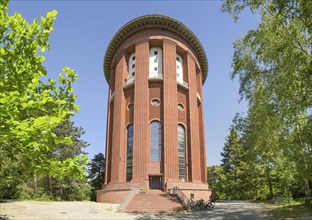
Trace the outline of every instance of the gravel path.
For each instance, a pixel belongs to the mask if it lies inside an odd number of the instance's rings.
[[[89,220],[102,219],[213,219],[217,220],[222,219],[244,219],[248,220],[259,219],[272,219],[266,213],[270,208],[261,204],[242,201],[229,201],[216,203],[215,209],[211,211],[198,211],[191,213],[161,213],[153,214],[131,213],[117,213],[118,205],[90,202],[50,202],[28,201],[24,201],[22,202],[12,202],[0,203],[0,220],[34,219],[39,219],[43,220],[48,219],[54,220],[63,219],[70,219],[74,220],[83,219]]]

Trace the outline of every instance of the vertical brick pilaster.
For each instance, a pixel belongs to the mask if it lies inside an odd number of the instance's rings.
[[[126,173],[125,168],[125,147],[126,149],[125,142],[125,125],[124,127],[125,121],[125,101],[123,87],[124,80],[127,75],[127,69],[126,60],[123,54],[117,61],[116,69],[115,74],[115,95],[114,99],[113,120],[112,139],[111,174],[111,183],[115,183],[122,182],[125,180]]]
[[[108,97],[107,112],[107,116],[106,121],[107,119],[106,132],[106,139],[105,156],[106,157],[105,160],[106,160],[105,165],[105,171],[104,184],[107,184],[110,177],[108,179],[108,174],[110,174],[110,172],[108,172],[110,169],[111,160],[110,160],[109,156],[111,153],[111,149],[109,149],[110,143],[110,132],[109,132],[111,128],[110,127],[110,102],[109,100],[111,95],[111,91],[109,88],[108,93]]]
[[[204,101],[202,90],[202,74],[200,70],[197,74],[197,91],[201,99],[201,103],[202,104],[198,105],[198,113],[199,133],[200,153],[200,159],[201,177],[201,181],[205,183],[207,182],[207,175],[206,156],[206,152],[205,135],[204,118],[203,99]]]
[[[148,156],[147,154],[149,147],[148,139],[149,131],[149,96],[148,85],[149,63],[149,43],[145,41],[137,44],[135,48],[136,64],[134,95],[134,135],[133,158],[133,181],[142,180],[147,178],[147,174],[146,169]]]
[[[189,180],[193,182],[197,182],[201,181],[200,160],[199,134],[198,121],[197,97],[196,92],[197,94],[196,73],[196,66],[195,61],[193,56],[188,52],[186,56],[188,79],[189,88],[188,101],[188,138],[189,138],[188,142],[189,146],[188,147],[191,158],[191,166],[188,167],[191,169],[191,176],[189,176]]]
[[[163,45],[163,78],[163,91],[164,97],[163,110],[164,114],[163,125],[163,132],[164,142],[163,140],[164,148],[164,178],[170,181],[177,181],[179,177],[178,168],[178,152],[177,129],[178,120],[177,99],[177,91],[176,68],[176,45],[172,42],[164,40]]]

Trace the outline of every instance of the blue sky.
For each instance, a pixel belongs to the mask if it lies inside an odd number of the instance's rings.
[[[75,70],[78,75],[78,79],[74,85],[75,93],[78,97],[77,102],[81,107],[79,113],[73,118],[76,126],[82,126],[86,132],[82,139],[92,144],[85,150],[89,153],[88,157],[93,159],[93,155],[105,151],[107,104],[108,85],[104,78],[103,67],[103,60],[106,48],[113,35],[127,22],[137,17],[148,14],[163,14],[179,20],[192,30],[201,42],[207,54],[209,66],[208,77],[203,87],[204,98],[207,165],[215,165],[220,164],[220,154],[225,142],[225,138],[229,133],[228,129],[236,112],[247,112],[246,102],[239,103],[238,86],[238,80],[230,80],[231,65],[233,54],[233,44],[234,40],[244,35],[248,29],[256,27],[259,17],[246,12],[242,14],[239,20],[236,24],[230,16],[221,12],[221,1],[140,1],[108,1],[104,0],[88,1],[77,0],[49,1],[38,0],[32,1],[11,0],[9,14],[19,11],[30,23],[35,18],[39,19],[49,11],[56,9],[58,13],[57,19],[54,24],[54,30],[50,36],[51,50],[45,53],[46,59],[44,65],[48,71],[48,77],[56,79],[63,66],[68,66]]]

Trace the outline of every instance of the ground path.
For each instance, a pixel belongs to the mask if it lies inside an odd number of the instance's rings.
[[[210,211],[196,211],[192,213],[161,213],[153,214],[131,213],[117,213],[118,206],[116,205],[91,202],[50,202],[28,201],[23,201],[21,202],[10,202],[0,203],[0,220],[13,219],[11,220],[24,219],[56,219],[70,219],[74,220],[83,219],[157,219],[217,219],[215,220],[224,219],[229,219],[233,220],[238,219],[244,219],[248,220],[259,219],[272,219],[266,212],[273,208],[262,204],[243,201],[233,201],[217,202],[214,210]]]

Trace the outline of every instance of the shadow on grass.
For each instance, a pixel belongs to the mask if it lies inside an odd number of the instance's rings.
[[[0,199],[0,203],[11,203],[16,201],[16,200],[2,199]],[[2,220],[1,218],[0,220]]]
[[[304,219],[312,219],[312,206],[307,206],[300,204],[298,205],[294,205],[275,207],[277,208],[273,209],[269,212],[274,218],[281,219],[285,218]]]
[[[0,220],[9,220],[8,216],[6,215],[0,214]]]

